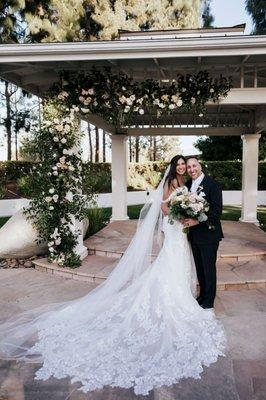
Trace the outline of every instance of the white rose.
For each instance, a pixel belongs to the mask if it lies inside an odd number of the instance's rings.
[[[55,142],[59,142],[59,138],[55,136],[54,138],[53,136],[53,141]]]
[[[67,133],[69,133],[71,129],[70,126],[71,125],[66,124],[64,128],[64,131]]]
[[[62,144],[64,144],[68,141],[64,138],[62,138],[61,141]]]
[[[58,176],[58,172],[57,171],[53,171],[53,175],[56,176]]]
[[[193,96],[190,101],[191,101],[191,104],[195,104],[196,102],[196,100]]]
[[[64,128],[62,124],[58,124],[60,125],[56,125],[55,128],[58,132],[62,132]]]
[[[54,190],[56,189],[52,188],[50,190],[49,188],[49,193],[52,194],[56,191]]]
[[[55,240],[55,245],[60,245],[61,243],[61,238],[59,238]]]
[[[81,108],[80,108],[83,113],[88,113],[91,111],[89,109]]]
[[[213,93],[214,91],[214,89],[212,87],[210,90],[210,93]]]
[[[95,93],[93,88],[90,88],[88,91],[89,96],[90,95],[93,95]]]
[[[45,201],[48,203],[52,201],[52,197],[51,196],[47,196],[46,198],[45,196]]]
[[[50,205],[49,210],[54,210],[54,208],[55,207],[51,206]]]
[[[57,202],[59,197],[56,193],[56,195],[53,195],[53,201],[56,202]]]
[[[177,104],[177,107],[181,107],[183,103],[184,102],[180,99],[179,99],[176,104]]]
[[[124,108],[124,112],[127,113],[129,112],[130,108],[128,105]]]
[[[139,114],[143,115],[144,113],[144,109],[139,109]]]
[[[127,105],[132,105],[133,103],[133,101],[129,98],[127,98],[126,101]]]
[[[68,191],[65,197],[65,199],[69,201],[70,202],[74,201],[73,200],[74,195],[73,194],[71,191]]]
[[[60,122],[58,118],[56,118],[53,120],[54,124],[59,124]]]
[[[170,104],[169,107],[169,109],[173,110],[174,109],[177,107],[173,104]]]

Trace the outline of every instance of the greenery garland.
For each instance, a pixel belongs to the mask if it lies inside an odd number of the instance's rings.
[[[48,241],[49,260],[63,266],[76,267],[80,265],[80,257],[75,253],[79,232],[74,229],[74,219],[81,220],[85,215],[89,199],[82,195],[82,168],[81,153],[77,149],[80,143],[80,132],[77,125],[77,119],[79,115],[90,113],[101,115],[110,123],[114,124],[118,131],[137,115],[154,112],[159,116],[163,114],[170,114],[179,109],[191,110],[201,116],[205,110],[205,105],[207,101],[217,102],[222,97],[226,96],[231,87],[231,78],[220,77],[212,79],[207,71],[201,71],[194,75],[181,75],[174,81],[168,85],[162,85],[157,81],[148,79],[136,84],[124,73],[113,74],[110,69],[101,70],[93,69],[89,72],[62,72],[60,83],[55,84],[47,94],[44,104],[45,118],[41,128],[36,133],[36,146],[40,155],[41,162],[32,175],[32,183],[38,190],[38,194],[31,202],[29,207],[25,212],[39,231],[40,241]]]
[[[232,86],[232,81],[231,77],[224,77],[221,75],[217,78],[212,78],[207,71],[200,71],[195,74],[178,75],[176,79],[170,83],[166,84],[161,84],[158,80],[147,79],[141,82],[135,82],[123,73],[113,74],[109,68],[102,70],[98,70],[94,68],[89,72],[83,72],[75,73],[64,70],[61,74],[61,82],[54,85],[50,92],[52,96],[57,96],[57,98],[70,106],[74,104],[79,107],[81,113],[85,114],[89,113],[101,115],[106,120],[110,123],[116,126],[118,130],[133,120],[136,115],[140,115],[152,113],[159,117],[164,114],[171,114],[177,110],[190,110],[202,117],[206,110],[205,106],[207,102],[217,102],[222,98],[226,96]]]

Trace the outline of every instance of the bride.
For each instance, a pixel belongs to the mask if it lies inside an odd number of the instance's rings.
[[[143,207],[139,221],[137,231],[125,253],[107,280],[102,284],[82,298],[67,302],[47,305],[40,308],[25,312],[0,326],[0,349],[2,356],[33,362],[42,362],[42,367],[36,372],[36,379],[45,380],[52,376],[59,378],[71,377],[71,382],[80,382],[82,391],[86,392],[101,388],[106,385],[125,388],[133,387],[136,394],[147,395],[151,389],[176,383],[182,378],[199,378],[204,366],[208,366],[216,361],[219,355],[224,355],[225,339],[223,328],[212,311],[201,308],[195,299],[196,283],[195,266],[187,236],[182,232],[183,226],[179,221],[172,225],[168,223],[168,205],[165,201],[176,187],[184,185],[184,175],[186,171],[186,163],[183,156],[174,156],[151,201]],[[153,245],[157,236],[158,243],[162,243],[157,259],[153,260]],[[163,230],[164,240],[160,240]]]

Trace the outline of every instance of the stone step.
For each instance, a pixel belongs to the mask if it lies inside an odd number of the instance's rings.
[[[218,252],[217,259],[217,261],[228,263],[233,262],[233,263],[238,262],[245,262],[249,261],[262,260],[266,259],[266,252],[262,251],[256,251],[258,252],[253,251],[255,252],[244,252],[236,254],[237,253],[226,253]],[[100,256],[105,257],[116,259],[117,259],[121,258],[124,253],[123,251],[113,251],[88,247],[88,251],[90,255]],[[152,257],[153,261],[157,256],[157,254],[153,254]]]
[[[217,286],[218,290],[231,290],[265,288],[266,286],[266,262],[263,260],[236,262],[225,263],[224,260],[217,263],[217,271],[218,277]],[[69,279],[80,280],[80,281],[100,283],[106,280],[109,275],[115,267],[118,261],[117,259],[96,255],[88,255],[83,261],[81,267],[74,269],[61,267],[56,264],[49,263],[46,258],[34,260],[35,268],[36,270],[49,273]]]

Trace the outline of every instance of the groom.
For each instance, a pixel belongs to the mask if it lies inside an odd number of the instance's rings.
[[[188,218],[184,220],[184,225],[189,227],[189,237],[195,262],[200,289],[200,294],[196,301],[205,309],[213,308],[216,291],[216,263],[218,247],[223,235],[220,219],[222,212],[222,191],[219,185],[210,177],[204,174],[199,160],[195,157],[189,157],[187,160],[187,172],[191,179],[186,184],[191,193],[200,193],[205,194],[206,199],[209,204],[210,208],[207,214],[208,218],[207,222],[198,222],[197,220]]]

